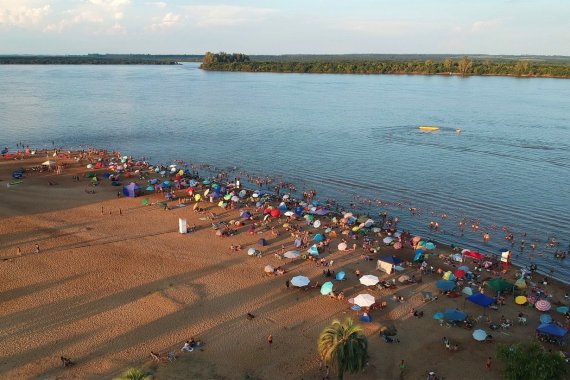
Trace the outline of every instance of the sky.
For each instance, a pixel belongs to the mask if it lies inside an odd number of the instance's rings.
[[[207,51],[241,52],[247,54],[337,54],[360,53],[411,54],[457,54],[570,55],[570,0],[293,0],[200,0],[0,0],[0,54],[76,54],[99,53],[188,54],[202,54]]]

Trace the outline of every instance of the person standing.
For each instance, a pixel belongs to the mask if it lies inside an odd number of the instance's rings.
[[[491,357],[488,357],[488,358],[485,365],[486,365],[487,370],[490,370],[491,368],[492,361]]]
[[[288,280],[286,280],[285,284],[287,289],[291,288],[290,287],[290,281]]]
[[[17,247],[17,256],[21,256],[21,248],[19,247]]]
[[[35,246],[35,253],[39,253],[40,251],[39,244],[36,243]]]

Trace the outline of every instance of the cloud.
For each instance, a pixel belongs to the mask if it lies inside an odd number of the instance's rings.
[[[488,20],[484,21],[478,21],[474,22],[471,26],[471,32],[477,33],[480,32],[485,32],[494,29],[498,27],[502,24],[501,20]]]
[[[268,8],[235,6],[227,5],[218,5],[212,6],[197,5],[193,6],[187,6],[183,8],[188,11],[188,18],[198,26],[202,27],[217,26],[227,26],[240,24],[253,23],[262,21],[272,14],[276,12],[276,10]]]
[[[119,22],[125,18],[125,11],[127,6],[131,4],[131,0],[88,0],[80,3],[77,7],[64,11],[59,21],[48,25],[42,30],[45,32],[60,32],[76,26],[86,26],[92,24],[98,25],[96,30],[92,30],[96,33],[106,32],[109,33],[125,32],[125,27]]]
[[[50,12],[51,6],[47,5],[36,7],[21,5],[16,2],[8,1],[0,5],[0,25],[4,25],[20,27],[29,27],[37,24]]]
[[[162,1],[158,1],[154,2],[145,2],[144,4],[148,6],[153,6],[161,9],[166,7],[167,5],[167,3]]]
[[[180,15],[169,12],[161,18],[153,18],[153,24],[148,28],[153,31],[160,30],[170,28],[180,23],[182,18]]]

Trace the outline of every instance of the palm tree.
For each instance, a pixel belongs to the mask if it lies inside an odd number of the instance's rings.
[[[121,376],[121,377],[114,379],[117,380],[145,380],[150,379],[150,376],[139,368],[130,368],[124,372]]]
[[[362,328],[354,324],[352,319],[348,318],[343,322],[335,320],[321,332],[318,342],[318,350],[323,361],[337,370],[339,379],[342,379],[345,372],[355,373],[363,370],[367,364],[368,356],[368,342],[366,337],[362,332]]]

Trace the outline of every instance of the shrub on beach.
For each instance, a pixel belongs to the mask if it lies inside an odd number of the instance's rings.
[[[523,344],[516,344],[508,346],[503,345],[497,346],[497,357],[505,366],[503,378],[507,380],[563,380],[568,370],[566,364],[561,356],[558,352],[549,352],[536,342]]]
[[[152,376],[149,374],[138,368],[130,368],[124,372],[120,377],[113,379],[116,380],[151,380]]]

